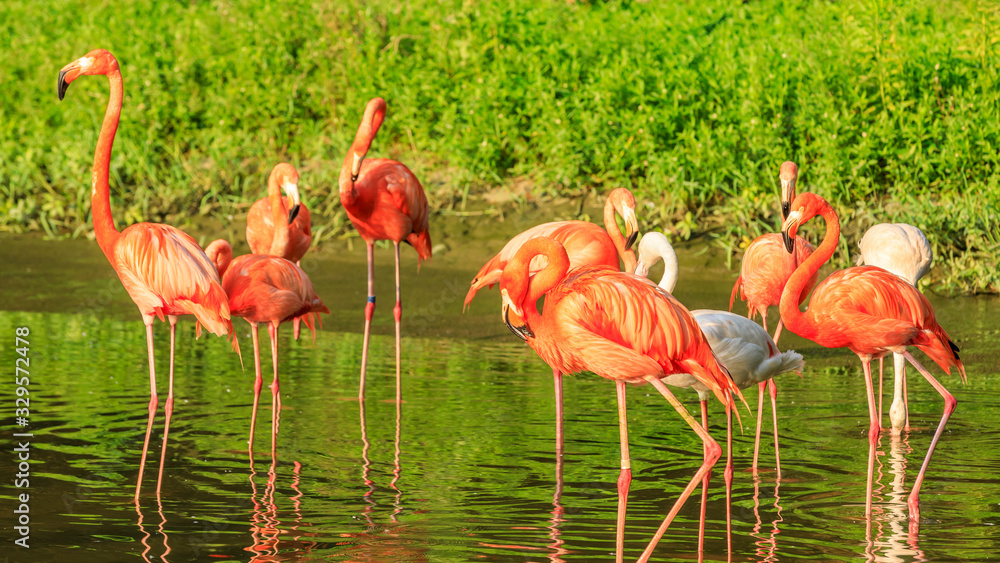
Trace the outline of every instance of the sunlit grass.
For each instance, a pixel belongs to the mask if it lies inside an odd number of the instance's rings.
[[[284,159],[299,166],[319,234],[340,234],[348,227],[336,196],[336,174],[367,99],[378,94],[388,100],[388,117],[372,152],[405,160],[419,174],[435,208],[463,206],[494,187],[526,182],[536,195],[580,196],[629,185],[646,202],[645,227],[665,229],[685,238],[711,229],[726,247],[775,227],[777,168],[787,158],[800,163],[802,184],[835,202],[852,242],[873,222],[906,220],[925,229],[940,264],[931,281],[939,290],[1000,291],[994,256],[1000,251],[998,146],[1000,106],[996,55],[1000,9],[988,1],[752,2],[467,2],[157,2],[139,0],[108,4],[4,2],[0,9],[0,30],[10,54],[0,74],[5,93],[0,101],[0,229],[79,232],[89,219],[89,169],[108,86],[100,79],[74,82],[63,103],[56,102],[55,78],[60,66],[96,47],[106,47],[120,58],[127,97],[112,163],[114,207],[119,223],[194,215],[236,216],[263,193],[269,168]]]

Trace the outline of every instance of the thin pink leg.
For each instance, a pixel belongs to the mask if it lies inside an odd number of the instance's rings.
[[[758,383],[759,394],[755,437],[754,452],[752,466],[752,475],[758,475],[758,464],[760,445],[760,441],[762,430],[762,425],[764,402],[764,397],[766,393],[767,385],[767,381]]]
[[[703,561],[703,556],[705,533],[707,507],[708,497],[708,490],[711,472],[707,472],[702,482],[702,486],[701,507],[699,523],[698,548],[698,559],[699,563]],[[707,400],[701,400],[701,409],[702,427],[708,432],[708,413]],[[703,455],[707,456],[707,448],[703,447]]]
[[[866,501],[866,509],[865,513],[866,519],[870,522],[872,508],[873,494],[873,480],[875,453],[876,445],[880,430],[879,421],[877,418],[870,362],[870,360],[865,358],[861,358],[862,360],[870,418],[869,439],[869,456],[867,470]]]
[[[365,396],[365,386],[368,356],[371,323],[375,306],[374,281],[374,242],[370,240],[367,244],[368,294],[365,312],[365,321],[363,341],[362,360],[360,377],[359,400],[364,400]]]
[[[879,425],[883,419],[883,364],[884,356],[878,358],[879,366],[879,382],[877,398],[878,397],[877,405],[878,403],[877,417],[878,415]]]
[[[779,449],[778,418],[776,407],[777,387],[773,378],[768,382],[770,394],[770,399],[772,408],[774,443],[776,470],[776,478],[780,480],[781,476],[780,456]]]
[[[707,451],[706,455],[701,466],[679,497],[639,559],[637,563],[645,563],[650,558],[655,547],[687,499],[721,455],[721,448],[690,414],[684,406],[680,403],[663,382],[652,375],[645,378],[666,398],[682,417],[695,431],[703,441]]]
[[[254,353],[255,376],[253,410],[252,408],[250,433],[248,442],[249,448],[249,455],[252,465],[256,416],[259,403],[259,399],[262,386],[262,375],[261,370],[258,326],[256,322],[250,322]]]
[[[927,453],[907,501],[910,511],[910,523],[911,531],[915,532],[914,528],[919,525],[919,493],[928,465],[949,418],[957,406],[957,400],[948,392],[946,388],[931,375],[908,351],[904,350],[900,353],[914,366],[941,395],[945,402],[945,407],[937,429],[933,437]]]
[[[563,405],[563,394],[561,373],[558,370],[552,369],[555,394],[556,410],[556,477],[557,483],[562,483],[562,479],[564,456],[564,441],[563,418],[564,414]],[[557,495],[561,497],[561,489],[557,491]]]
[[[618,491],[619,495],[618,512],[616,526],[616,563],[621,563],[623,559],[624,541],[624,531],[628,492],[631,480],[630,456],[628,446],[628,440],[626,406],[626,383],[622,381],[616,381],[620,431],[621,463],[621,468],[618,480]]]
[[[170,352],[169,373],[168,396],[165,405],[165,427],[163,437],[161,453],[161,458],[159,467],[156,492],[158,497],[160,493],[161,489],[165,458],[174,399],[173,394],[174,370],[175,334],[178,317],[172,315],[168,317],[170,325]]]
[[[271,322],[268,326],[268,330],[271,343],[272,360],[273,368],[273,380],[271,388],[272,394],[272,445],[271,450],[273,464],[276,460],[276,443],[279,425],[280,407],[280,396],[278,372],[278,332],[279,324]]]
[[[726,525],[727,533],[727,560],[732,561],[732,508],[731,504],[732,492],[732,484],[734,475],[732,442],[733,438],[732,425],[732,409],[727,406],[727,461],[724,476],[726,487],[726,515],[727,521]]]
[[[401,385],[401,318],[402,314],[400,282],[400,242],[394,242],[395,258],[395,287],[396,301],[394,309],[395,331],[396,361],[396,402],[402,402]]]
[[[773,338],[774,343],[777,345],[780,336],[783,328],[783,321],[779,316],[779,320],[777,324]]]
[[[143,317],[146,327],[147,338],[148,358],[150,374],[150,382],[151,396],[148,408],[148,420],[143,449],[140,463],[134,501],[138,504],[145,464],[148,452],[151,430],[158,402],[156,386],[153,340],[153,330],[152,325],[153,317],[144,315]]]

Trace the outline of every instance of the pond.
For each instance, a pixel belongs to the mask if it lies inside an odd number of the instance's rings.
[[[331,312],[316,337],[294,341],[284,328],[279,347],[282,401],[276,460],[269,458],[270,393],[262,393],[253,466],[246,451],[253,376],[248,324],[235,320],[246,367],[219,337],[194,339],[194,324],[185,318],[178,327],[176,395],[160,495],[155,494],[163,420],[158,412],[139,506],[132,503],[150,397],[144,333],[139,316],[94,242],[6,235],[0,241],[4,293],[0,316],[2,362],[13,376],[17,327],[30,329],[30,416],[27,426],[16,425],[14,385],[6,384],[0,409],[5,454],[0,455],[2,523],[7,561],[422,561],[613,561],[619,451],[614,385],[590,374],[565,379],[566,449],[561,478],[556,471],[552,382],[549,368],[501,323],[498,291],[482,291],[464,315],[461,302],[475,270],[503,243],[453,229],[418,274],[412,249],[403,249],[403,405],[394,403],[391,249],[378,248],[376,280],[378,296],[366,402],[357,402],[365,281],[363,245],[328,244],[303,265]],[[779,378],[782,479],[775,479],[769,433],[765,433],[760,477],[749,473],[755,417],[741,407],[743,434],[737,434],[733,511],[733,561],[844,560],[898,561],[995,560],[1000,552],[1000,397],[990,384],[1000,371],[1000,303],[995,297],[932,298],[941,323],[963,349],[969,384],[931,369],[959,400],[922,486],[920,531],[909,533],[905,501],[944,405],[929,384],[910,374],[911,432],[896,439],[884,432],[877,449],[874,510],[870,528],[864,519],[867,413],[860,362],[847,350],[827,350],[786,333],[780,343],[805,355],[806,370]],[[628,389],[633,477],[627,515],[626,560],[636,559],[701,461],[701,442],[651,386]],[[691,308],[726,308],[735,273],[702,241],[680,246],[681,280],[674,295]],[[701,490],[697,490],[654,552],[654,561],[696,561]],[[725,508],[720,462],[713,472],[708,498],[704,560],[726,561]],[[18,495],[30,494],[30,548],[15,547]],[[155,327],[160,397],[165,397],[169,330],[160,322]],[[16,487],[18,440],[30,441],[28,486]],[[718,404],[710,406],[712,435],[723,441],[726,423]],[[679,391],[689,410],[699,409],[695,393]],[[887,375],[886,410],[891,399],[891,375]],[[266,378],[271,352],[262,350]],[[747,402],[756,405],[756,390],[747,390]]]

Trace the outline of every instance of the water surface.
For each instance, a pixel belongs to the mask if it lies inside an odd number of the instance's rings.
[[[398,423],[394,394],[391,251],[381,247],[377,253],[379,298],[365,411],[356,400],[365,284],[363,249],[332,245],[304,265],[331,311],[314,344],[307,338],[294,343],[284,328],[280,343],[282,407],[275,465],[269,457],[270,394],[265,387],[258,423],[255,463],[251,468],[246,450],[254,370],[241,365],[222,338],[194,339],[193,323],[182,320],[178,334],[175,412],[170,431],[161,496],[154,495],[162,432],[162,407],[157,420],[139,508],[132,503],[149,395],[144,333],[138,315],[95,243],[4,236],[0,333],[11,344],[17,327],[30,328],[30,426],[16,427],[12,385],[5,386],[0,408],[5,451],[14,448],[14,431],[31,431],[30,488],[18,490],[9,476],[0,486],[0,530],[12,542],[16,494],[30,492],[30,550],[6,544],[9,561],[330,561],[613,561],[619,447],[614,385],[593,375],[571,377],[565,383],[567,445],[561,484],[556,478],[551,374],[547,367],[500,323],[497,290],[483,292],[463,316],[461,302],[473,273],[502,241],[465,240],[474,250],[459,255],[461,233],[454,233],[416,276],[413,252],[404,252],[404,399]],[[983,561],[997,559],[1000,515],[1000,397],[990,385],[1000,371],[998,300],[990,297],[933,300],[941,322],[963,349],[970,384],[931,369],[959,400],[923,486],[919,532],[909,534],[905,500],[943,406],[930,385],[910,375],[912,432],[896,440],[886,434],[879,440],[874,518],[869,530],[864,519],[867,413],[859,361],[847,351],[823,349],[786,333],[781,342],[807,358],[806,372],[780,379],[779,406],[783,477],[775,480],[771,446],[763,448],[764,471],[756,481],[748,471],[755,418],[742,409],[743,435],[736,438],[737,472],[734,487],[734,560]],[[628,390],[633,472],[626,536],[626,560],[635,559],[700,462],[700,442],[657,392],[642,386]],[[733,278],[719,256],[694,243],[679,252],[683,271],[676,295],[691,308],[726,308]],[[691,498],[656,550],[656,561],[696,561],[699,502]],[[710,487],[705,559],[726,560],[724,495],[719,464]],[[156,324],[156,348],[161,397],[166,395],[168,329]],[[236,321],[245,361],[252,361],[248,324]],[[718,405],[712,405],[712,434],[722,440],[726,428]],[[13,453],[0,456],[0,475],[17,473]],[[10,373],[18,355],[6,344],[0,354]],[[694,394],[678,393],[696,411]],[[262,351],[266,377],[271,353]],[[747,401],[756,406],[756,391],[747,391]]]

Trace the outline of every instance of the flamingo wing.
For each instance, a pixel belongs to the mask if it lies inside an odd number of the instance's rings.
[[[151,223],[138,223],[123,230],[114,250],[114,267],[127,291],[144,315],[154,315],[162,319],[163,315],[193,314],[211,333],[224,336],[231,330],[230,313],[227,297],[220,284],[216,269],[200,247],[189,235],[171,226]]]
[[[548,294],[554,316],[560,327],[560,339],[565,339],[578,355],[567,360],[563,372],[592,371],[606,377],[637,381],[648,375],[662,376],[678,373],[689,373],[715,393],[724,404],[730,404],[729,393],[738,391],[713,353],[701,330],[688,310],[671,295],[644,278],[603,267],[586,267],[570,271],[564,282]]]

